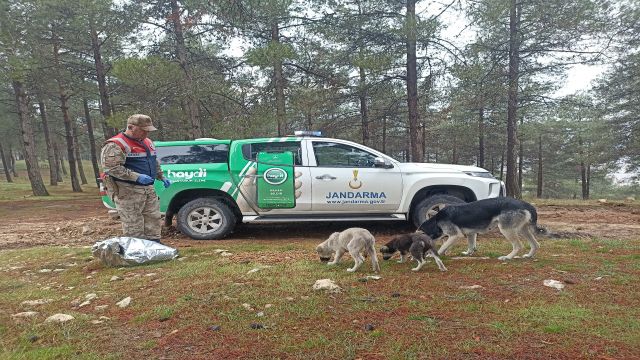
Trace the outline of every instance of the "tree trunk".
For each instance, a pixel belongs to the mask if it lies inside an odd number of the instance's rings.
[[[16,170],[16,166],[15,157],[13,153],[13,148],[12,150],[11,145],[9,145],[9,162],[12,173],[14,178],[18,178],[18,174]]]
[[[590,183],[591,175],[591,168],[590,164],[587,164],[586,175],[586,189],[587,199],[591,198],[590,197]]]
[[[478,114],[478,142],[479,140],[478,147],[478,166],[484,169],[485,157],[485,137],[484,132],[485,128],[484,121],[484,107],[480,107]]]
[[[164,129],[164,123],[161,119],[156,113],[152,111],[153,112],[148,115],[153,119],[154,126],[159,130],[155,132],[156,138],[153,140],[161,141],[165,141],[166,137]]]
[[[81,180],[81,184],[85,185],[88,184],[86,176],[84,172],[82,161],[80,154],[80,145],[77,124],[74,123],[72,126],[72,132],[74,139],[74,154],[77,161],[78,172]]]
[[[542,144],[542,135],[539,135],[538,142],[538,165],[537,184],[537,188],[536,197],[538,198],[542,198],[543,190],[543,167]]]
[[[11,183],[13,181],[9,164],[9,160],[6,158],[3,147],[1,141],[0,143],[0,160],[2,163],[3,169],[7,182]]]
[[[51,137],[48,124],[48,120],[46,111],[46,107],[44,101],[40,100],[38,104],[43,127],[43,129],[46,145],[50,176],[50,185],[56,186],[58,181],[57,166],[55,159],[55,150],[53,149]]]
[[[580,149],[580,154],[581,158],[580,165],[581,192],[582,199],[587,201],[588,197],[587,173],[585,161],[586,156],[585,153],[584,144],[582,138],[578,136],[578,142]]]
[[[75,152],[74,153],[75,147],[73,132],[73,127],[68,113],[67,98],[63,87],[60,87],[60,96],[61,110],[63,114],[63,118],[65,130],[65,134],[67,149],[67,156],[69,168],[69,173],[73,192],[82,192],[78,177]]]
[[[59,95],[61,112],[62,112],[65,131],[67,150],[67,154],[69,165],[69,170],[73,192],[82,192],[78,177],[76,166],[76,159],[74,151],[75,148],[73,132],[73,126],[69,115],[67,102],[68,96],[60,77],[61,75],[58,73],[56,77],[56,81],[58,85],[58,89]],[[59,72],[60,67],[58,56],[59,56],[59,42],[56,34],[52,32],[54,64],[54,68]]]
[[[407,50],[407,62],[406,66],[407,74],[406,84],[407,88],[407,94],[409,129],[409,144],[411,151],[411,162],[423,162],[422,152],[420,148],[419,133],[418,95],[417,88],[417,72],[416,47],[417,29],[415,7],[416,0],[408,0],[406,6],[407,11],[406,18],[407,40],[406,44]]]
[[[586,166],[583,160],[580,163],[581,189],[581,193],[583,201],[588,199],[587,180],[586,171]]]
[[[386,153],[387,133],[387,116],[385,115],[383,116],[382,133],[382,148],[381,152]]]
[[[366,75],[364,67],[359,67],[359,90],[360,110],[361,114],[362,134],[362,141],[363,145],[369,145],[370,141],[370,136],[369,119],[367,99],[367,92]]]
[[[458,149],[457,140],[455,136],[451,138],[452,144],[452,156],[451,163],[454,164],[458,164],[459,160]]]
[[[90,35],[93,53],[94,62],[96,70],[96,76],[98,84],[100,97],[100,109],[103,117],[102,126],[104,139],[106,140],[117,134],[117,130],[107,124],[107,120],[111,117],[112,112],[106,77],[106,72],[101,53],[101,43],[94,25],[93,20],[89,20]]]
[[[425,162],[429,162],[429,155],[427,151],[426,150],[426,124],[422,121],[421,127],[422,131],[421,132],[421,145],[423,156],[423,161]]]
[[[506,179],[505,178],[507,196],[518,197],[520,193],[517,176],[516,153],[517,131],[518,82],[519,74],[519,43],[518,38],[520,14],[519,7],[516,0],[511,0],[510,13],[510,28],[509,32],[510,36],[509,45],[508,100],[507,120]]]
[[[518,189],[518,193],[517,198],[521,198],[522,194],[523,182],[523,143],[520,138],[519,140],[519,144],[518,161],[518,185],[519,183]]]
[[[404,161],[407,162],[411,162],[411,145],[407,142],[405,142],[404,157]]]
[[[63,152],[60,145],[57,149],[58,155],[58,157],[60,161],[60,167],[64,176],[68,176],[68,171],[65,164]]]
[[[492,153],[491,160],[491,169],[490,169],[492,173],[495,173],[495,157]]]
[[[89,146],[94,176],[94,180],[96,181],[96,185],[99,186],[98,178],[100,177],[100,173],[99,168],[95,143],[95,139],[92,120],[90,114],[89,106],[88,105],[88,101],[84,98],[83,103],[85,115],[85,121],[86,121],[89,140]]]
[[[305,116],[306,122],[305,120],[306,125],[306,129],[311,130],[313,129],[313,118],[311,115],[311,113],[306,113]]]
[[[34,196],[50,196],[44,184],[38,163],[33,127],[29,113],[28,98],[22,83],[14,80],[12,86],[14,90],[17,109],[21,127],[22,139],[24,145],[26,166],[29,179]]]
[[[172,12],[171,17],[176,43],[176,55],[184,74],[183,88],[186,95],[187,109],[188,107],[191,129],[191,134],[194,139],[203,137],[203,131],[200,117],[200,113],[198,100],[194,94],[195,87],[194,86],[192,70],[188,60],[181,19],[181,14],[182,10],[177,0],[171,0],[170,3]]]
[[[63,181],[62,174],[63,174],[63,170],[61,165],[62,161],[59,155],[59,147],[55,139],[52,142],[53,149],[55,161],[57,180],[58,183]],[[67,175],[65,170],[64,175]]]
[[[286,108],[284,91],[285,85],[282,62],[281,57],[276,57],[273,64],[274,68],[273,77],[272,81],[274,86],[275,97],[277,126],[278,136],[283,136],[286,131],[287,124],[286,123]],[[279,25],[277,22],[271,25],[271,39],[272,43],[278,44],[280,43],[279,30]]]
[[[503,181],[504,181],[504,176],[505,158],[504,149],[502,149],[501,157],[500,162],[500,180]]]

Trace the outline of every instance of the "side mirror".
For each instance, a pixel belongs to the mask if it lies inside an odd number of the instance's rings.
[[[393,165],[382,157],[376,157],[374,160],[374,167],[381,168],[393,168]]]

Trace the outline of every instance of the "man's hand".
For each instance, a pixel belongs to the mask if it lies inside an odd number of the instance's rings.
[[[150,185],[154,183],[154,179],[149,176],[145,174],[140,174],[136,180],[136,183],[143,185]]]
[[[165,179],[160,180],[163,182],[165,188],[167,188],[173,183],[170,180],[165,178]]]

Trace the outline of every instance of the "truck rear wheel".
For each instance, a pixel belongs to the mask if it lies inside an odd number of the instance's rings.
[[[414,226],[418,227],[425,221],[433,216],[442,209],[448,205],[465,203],[465,201],[457,197],[450,195],[435,195],[424,199],[415,206],[413,211],[412,220]]]
[[[236,218],[228,205],[219,199],[215,198],[200,198],[191,201],[180,208],[177,218],[177,228],[184,234],[196,240],[210,240],[221,239],[228,235],[234,229],[236,222]]]

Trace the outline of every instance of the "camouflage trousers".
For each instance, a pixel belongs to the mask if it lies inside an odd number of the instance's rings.
[[[144,186],[118,182],[118,192],[114,199],[118,213],[122,223],[124,237],[125,236],[151,240],[160,240],[161,236],[161,225],[160,220],[161,216],[159,208],[159,200],[152,185]]]

